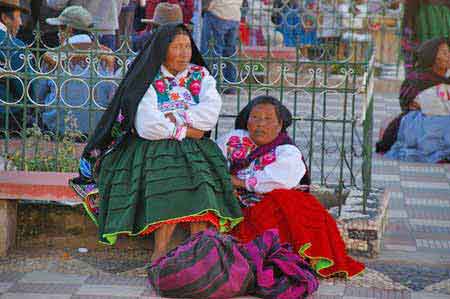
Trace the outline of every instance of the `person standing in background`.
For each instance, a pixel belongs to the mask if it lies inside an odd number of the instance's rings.
[[[237,44],[239,31],[239,27],[241,19],[241,8],[244,0],[213,0],[211,1],[206,1],[203,10],[203,22],[202,29],[201,52],[205,55],[215,57],[230,57],[235,55]],[[228,63],[223,71],[223,76],[226,81],[232,83],[236,81],[237,75],[237,69]],[[227,89],[224,93],[236,94],[236,89]],[[212,41],[214,46],[214,49],[209,49],[209,46]]]
[[[95,1],[91,0],[46,0],[48,6],[59,11],[60,11],[67,7],[76,5],[84,7],[93,16],[94,28],[98,33],[99,42],[113,50],[116,50],[116,32],[119,28],[119,17],[122,7],[127,6],[130,0],[99,0]]]
[[[158,0],[146,0],[145,13],[145,19],[153,19],[155,12],[157,6],[161,3],[167,2],[167,3],[180,5],[183,16],[183,21],[184,25],[191,29],[191,21],[193,16],[194,10],[194,0],[162,0],[164,1]],[[147,30],[151,29],[151,24],[147,25]]]

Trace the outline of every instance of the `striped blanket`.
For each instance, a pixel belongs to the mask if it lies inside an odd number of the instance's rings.
[[[246,244],[239,244],[232,236],[219,234],[211,229],[195,235],[163,257],[155,261],[148,269],[149,279],[151,286],[160,296],[176,298],[229,298],[246,295],[253,295],[264,298],[303,298],[313,293],[318,287],[318,281],[312,269],[299,255],[294,253],[287,244],[280,244],[277,230],[269,230],[253,241]]]

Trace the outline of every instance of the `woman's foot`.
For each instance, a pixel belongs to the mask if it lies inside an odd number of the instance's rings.
[[[150,261],[153,262],[155,261],[166,254],[167,253],[163,250],[156,250],[152,253]]]
[[[154,261],[159,258],[163,256],[167,253],[168,249],[169,242],[172,236],[174,230],[176,226],[176,224],[167,224],[160,227],[160,228],[155,231],[155,236],[154,249],[153,253],[151,257],[151,261]]]
[[[205,222],[193,222],[195,223],[191,223],[190,226],[191,236],[192,236],[199,232],[205,231],[209,227],[209,223]]]

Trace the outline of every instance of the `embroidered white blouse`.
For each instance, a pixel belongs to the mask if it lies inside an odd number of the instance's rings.
[[[291,189],[297,186],[307,171],[302,159],[302,155],[300,151],[296,146],[290,145],[280,145],[272,151],[253,161],[248,168],[240,170],[237,175],[239,179],[244,180],[248,191],[258,193],[267,193],[276,189]],[[248,131],[242,130],[234,130],[218,139],[217,143],[229,163],[236,159],[241,159],[247,157],[249,153],[257,147],[249,136]]]
[[[169,103],[162,105],[158,102],[158,95],[153,84],[149,87],[138,106],[135,122],[135,127],[137,132],[140,137],[150,140],[175,139],[181,140],[185,138],[186,134],[186,127],[188,126],[205,131],[209,131],[213,129],[217,122],[222,103],[221,98],[216,89],[216,81],[209,73],[206,68],[190,65],[186,70],[174,76],[163,66],[161,66],[161,77],[171,79],[172,85],[170,88],[169,93],[176,93],[176,97],[172,98],[169,94],[170,101],[176,101],[177,105]],[[199,102],[195,103],[192,99],[191,91],[183,86],[183,82],[187,79],[192,68],[201,69],[204,75],[200,83]],[[176,119],[176,124],[172,123],[164,116],[168,113],[173,113]]]
[[[427,115],[450,115],[450,85],[444,84],[439,84],[423,91],[418,95],[416,99],[419,103],[421,107],[422,112]]]

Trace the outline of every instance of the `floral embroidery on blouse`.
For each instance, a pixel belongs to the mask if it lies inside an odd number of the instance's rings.
[[[436,95],[441,99],[445,101],[450,101],[450,97],[449,90],[445,84],[441,84],[436,87]]]
[[[197,105],[199,102],[199,97],[201,89],[201,81],[206,75],[203,67],[192,65],[188,71],[185,77],[178,79],[170,77],[163,77],[161,70],[156,77],[153,86],[157,94],[158,100],[158,107],[160,111],[165,112],[176,110],[184,110],[193,105]]]
[[[238,136],[231,136],[227,143],[227,158],[229,161],[233,161],[246,158],[257,146],[249,137],[243,137],[242,139]],[[253,171],[259,171],[263,170],[266,166],[271,164],[276,161],[276,156],[275,149],[274,149],[262,156],[254,160],[252,168]]]
[[[255,176],[256,171],[262,171],[266,166],[276,162],[276,157],[275,148],[272,151],[254,160],[249,168],[240,170],[238,173],[238,177],[247,177],[246,181],[247,187],[251,190],[240,189],[237,193],[241,206],[248,207],[253,205],[261,200],[261,195],[257,194],[253,192],[258,182],[257,178]],[[229,161],[233,161],[246,158],[257,146],[250,138],[245,136],[241,138],[235,135],[229,138],[227,144],[227,158]]]

